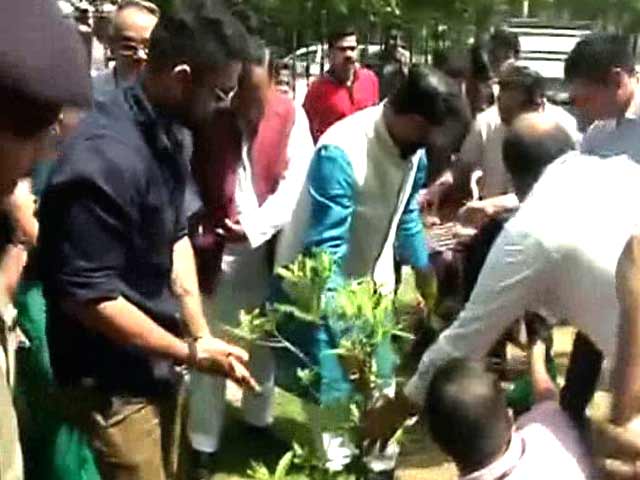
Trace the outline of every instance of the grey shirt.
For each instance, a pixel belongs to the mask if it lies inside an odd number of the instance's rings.
[[[640,92],[637,88],[635,97],[631,106],[623,118],[615,119],[600,120],[593,123],[583,138],[581,146],[581,151],[586,154],[604,157],[610,157],[620,155],[627,155],[636,162],[640,164]]]

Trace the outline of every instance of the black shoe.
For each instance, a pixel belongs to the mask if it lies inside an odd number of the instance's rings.
[[[214,453],[203,452],[192,448],[191,453],[191,466],[189,480],[210,480],[214,472],[214,467],[216,454]]]
[[[393,480],[395,475],[395,468],[394,470],[390,470],[379,472],[369,472],[367,475],[367,480]]]

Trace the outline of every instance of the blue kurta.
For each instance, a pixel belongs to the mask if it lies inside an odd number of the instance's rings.
[[[335,124],[320,140],[311,164],[305,187],[290,224],[283,233],[276,257],[277,265],[289,264],[300,253],[316,247],[331,253],[336,261],[336,271],[328,286],[328,294],[346,278],[372,277],[384,292],[391,293],[395,285],[394,258],[419,270],[428,267],[428,254],[417,199],[419,189],[424,183],[427,165],[425,152],[421,150],[409,158],[403,158],[389,135],[383,116],[384,106],[377,106],[359,112]],[[336,355],[323,352],[336,348],[340,338],[327,326],[316,329],[306,326],[287,332],[289,339],[308,355],[321,372],[320,398],[323,404],[339,400],[352,393],[352,387]],[[382,345],[378,357],[379,377],[391,379],[395,365],[390,345]],[[279,369],[285,387],[292,379],[294,370],[280,364]],[[293,358],[288,358],[285,364],[289,364]],[[294,361],[296,367],[303,366]]]

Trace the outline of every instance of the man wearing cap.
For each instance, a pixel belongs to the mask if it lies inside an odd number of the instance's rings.
[[[54,2],[46,0],[6,0],[0,4],[0,96],[3,100],[3,108],[0,117],[0,197],[11,193],[17,180],[29,173],[47,136],[48,127],[54,123],[64,104],[85,107],[90,104],[90,87],[86,56],[79,38],[72,25],[63,19]],[[9,380],[12,376],[12,352],[6,348],[13,343],[15,311],[11,303],[11,295],[19,279],[20,271],[4,269],[0,283],[0,480],[19,480],[23,478],[22,463],[16,421],[11,399]],[[4,262],[15,253],[17,246],[1,245]]]
[[[218,1],[195,0],[182,3],[159,21],[151,36],[148,63],[140,82],[116,91],[108,102],[101,102],[82,122],[66,146],[41,203],[40,247],[48,262],[43,262],[42,275],[49,318],[48,335],[52,365],[57,382],[67,391],[73,422],[89,434],[102,480],[162,480],[172,477],[174,466],[172,428],[175,420],[178,377],[175,365],[187,365],[204,373],[225,375],[243,386],[256,387],[246,368],[247,352],[212,337],[203,314],[184,206],[187,170],[176,120],[191,128],[210,116],[218,108],[227,106],[236,90],[239,72],[247,49],[247,32]]]

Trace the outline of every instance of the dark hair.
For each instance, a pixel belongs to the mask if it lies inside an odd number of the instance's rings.
[[[265,66],[267,62],[267,48],[265,43],[258,37],[250,37],[249,45],[248,56],[247,62],[253,65]]]
[[[517,128],[517,123],[514,128],[509,129],[503,142],[503,160],[506,168],[512,178],[515,185],[533,185],[539,178],[546,167],[559,157],[575,148],[575,143],[565,128],[557,124],[543,129],[529,128]]]
[[[502,29],[496,29],[489,38],[489,50],[494,50],[500,48],[513,52],[516,59],[520,54],[521,47],[517,33]]]
[[[351,36],[357,35],[357,31],[354,26],[348,25],[343,25],[337,28],[336,28],[330,32],[327,39],[329,48],[333,48],[337,42],[346,37]]]
[[[410,68],[406,78],[389,98],[388,102],[396,114],[413,114],[420,115],[434,125],[439,126],[452,119],[465,121],[469,124],[468,110],[458,86],[447,76],[433,68],[415,65]]]
[[[425,415],[433,439],[444,452],[451,456],[458,466],[465,470],[475,471],[486,466],[502,452],[510,440],[512,424],[508,414],[505,396],[495,376],[487,371],[482,364],[462,359],[454,359],[448,361],[439,367],[432,378],[425,403]]]
[[[521,91],[527,96],[527,100],[531,105],[535,104],[545,97],[545,80],[539,73],[529,67],[512,64],[504,68],[499,77],[500,90],[517,90]]]
[[[161,17],[151,36],[149,51],[149,65],[151,69],[164,68],[171,68],[181,63],[185,63],[195,69],[202,68],[220,67],[232,61],[244,61],[250,58],[249,36],[243,26],[226,8],[221,0],[182,0],[170,12]]]
[[[433,67],[439,70],[448,76],[453,79],[465,79],[471,74],[471,68],[470,55],[468,50],[448,49],[444,50],[440,49],[434,52],[432,63]]]
[[[471,77],[477,81],[482,82],[487,82],[492,79],[492,74],[486,46],[483,42],[476,41],[469,49]]]
[[[0,120],[0,129],[10,132],[17,137],[26,139],[38,134],[55,123],[62,109],[62,105],[59,105],[30,97],[15,89],[0,86],[0,95],[3,99],[3,114]]]
[[[569,82],[577,80],[586,80],[598,83],[606,83],[608,75],[613,68],[619,68],[630,74],[635,73],[635,63],[628,37],[622,35],[609,33],[594,33],[585,37],[577,43],[565,61],[565,80]]]

